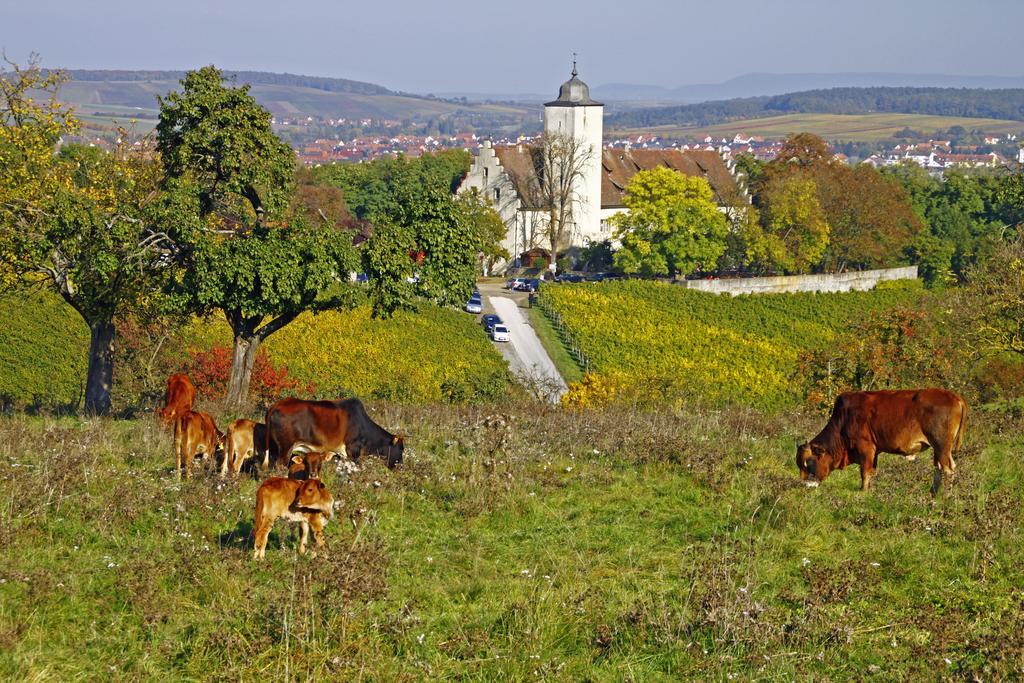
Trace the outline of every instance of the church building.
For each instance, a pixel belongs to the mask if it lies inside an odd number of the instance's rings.
[[[735,173],[733,164],[713,149],[687,149],[660,148],[640,149],[603,147],[603,125],[604,105],[590,98],[589,87],[579,77],[574,63],[570,79],[561,85],[557,99],[544,104],[544,136],[560,135],[576,140],[576,148],[582,152],[573,179],[572,226],[568,243],[559,248],[578,247],[612,238],[609,217],[626,210],[621,199],[630,180],[637,171],[663,166],[687,175],[704,177],[710,183],[721,209],[726,212],[749,201]],[[539,192],[544,166],[539,145],[495,145],[486,140],[475,156],[470,170],[459,187],[459,193],[474,187],[490,200],[509,230],[504,245],[514,260],[535,247],[550,248],[545,230],[550,212]]]

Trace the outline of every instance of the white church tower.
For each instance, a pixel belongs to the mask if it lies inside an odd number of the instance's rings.
[[[561,85],[558,98],[544,105],[544,131],[546,135],[559,134],[570,136],[582,142],[582,149],[589,151],[589,157],[575,192],[579,202],[573,207],[578,236],[576,243],[601,240],[601,175],[603,132],[603,104],[591,99],[588,85],[578,78],[575,60],[570,79]]]

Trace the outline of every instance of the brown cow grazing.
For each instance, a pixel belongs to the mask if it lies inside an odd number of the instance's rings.
[[[299,480],[273,477],[266,480],[259,488],[256,495],[254,560],[264,558],[268,536],[275,521],[282,516],[287,520],[301,525],[302,532],[299,549],[300,555],[305,553],[310,528],[312,528],[317,547],[324,548],[323,530],[333,513],[333,497],[321,481],[317,479]]]
[[[299,455],[293,455],[290,462],[288,473],[288,478],[301,480],[310,479],[319,479],[323,463],[329,462],[337,454],[333,452],[326,453],[314,451]]]
[[[166,388],[164,406],[157,411],[157,415],[168,428],[174,426],[179,416],[192,409],[196,395],[195,388],[186,374],[179,373],[168,377]]]
[[[213,459],[222,442],[222,436],[216,426],[212,417],[205,413],[190,410],[183,413],[179,416],[175,424],[174,445],[177,462],[176,467],[179,478],[184,470],[184,476],[188,478],[193,458],[197,456]]]
[[[797,462],[802,479],[812,485],[825,480],[832,470],[841,469],[852,462],[861,466],[862,491],[868,489],[875,475],[878,453],[883,452],[904,455],[911,461],[919,452],[932,447],[935,470],[931,492],[936,495],[944,478],[950,478],[956,466],[952,456],[961,446],[968,406],[959,395],[943,389],[931,388],[921,390],[899,390],[844,393],[837,398],[829,422],[815,438],[797,447]]]
[[[221,476],[227,473],[238,474],[245,460],[258,454],[262,450],[266,440],[265,425],[248,419],[239,419],[230,424],[224,439],[224,458],[221,464]]]
[[[363,454],[373,454],[383,457],[391,469],[403,461],[404,439],[383,429],[369,418],[362,403],[356,398],[333,401],[311,401],[289,398],[278,402],[268,410],[266,419],[267,431],[267,460],[272,457],[276,465],[287,465],[295,451],[301,447],[313,451],[345,453],[357,462]]]

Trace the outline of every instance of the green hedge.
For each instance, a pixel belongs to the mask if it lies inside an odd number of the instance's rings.
[[[60,408],[77,405],[82,397],[88,360],[89,330],[78,314],[55,295],[43,291],[0,297],[0,404],[21,408],[30,407]]]

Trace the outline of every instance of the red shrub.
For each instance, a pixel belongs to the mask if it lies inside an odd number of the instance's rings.
[[[219,400],[225,398],[232,365],[232,350],[224,346],[216,345],[205,351],[191,350],[191,358],[184,371],[188,373],[192,380],[200,397],[213,400]],[[257,353],[250,383],[250,395],[256,400],[257,404],[267,406],[284,396],[311,396],[315,391],[315,386],[310,382],[305,382],[288,376],[288,370],[284,365],[275,368],[265,351],[261,349]]]

